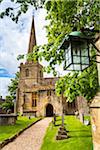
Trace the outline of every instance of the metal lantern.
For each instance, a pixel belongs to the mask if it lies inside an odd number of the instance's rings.
[[[81,31],[75,31],[71,32],[68,36],[67,35],[64,39],[61,46],[60,45],[60,49],[64,49],[65,62],[64,63],[64,70],[76,70],[81,71],[88,67],[90,65],[90,61],[89,50],[90,38],[85,36]]]

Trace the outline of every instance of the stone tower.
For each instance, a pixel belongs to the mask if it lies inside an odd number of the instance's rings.
[[[40,85],[42,81],[43,76],[42,67],[43,69],[42,65],[41,65],[37,62],[32,62],[34,61],[27,60],[25,64],[21,63],[19,69],[20,67],[20,76],[18,88],[18,111],[22,113],[24,112],[22,111],[32,111],[32,106],[31,108],[32,102],[32,87],[35,85]],[[35,26],[34,23],[34,16],[32,19],[32,23],[31,28],[29,44],[28,49],[28,53],[31,53],[33,50],[33,48],[36,44]]]

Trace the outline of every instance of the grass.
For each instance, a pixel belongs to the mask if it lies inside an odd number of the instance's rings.
[[[42,145],[41,150],[54,150],[52,149],[57,150],[91,150],[93,149],[92,142],[91,131],[91,127],[90,125],[88,126],[83,125],[80,121],[73,116],[65,116],[65,126],[68,131],[69,131],[68,134],[70,138],[66,139],[67,140],[56,141],[55,138],[56,135],[60,124],[61,124],[61,118],[59,117],[58,116],[55,128],[51,123],[47,130],[46,134],[44,138],[43,144]]]
[[[1,142],[13,136],[21,130],[25,128],[32,123],[38,120],[40,118],[34,118],[28,119],[28,117],[22,116],[18,117],[18,120],[17,120],[15,125],[0,126],[0,142]]]

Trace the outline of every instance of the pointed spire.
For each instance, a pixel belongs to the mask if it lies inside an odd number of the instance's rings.
[[[36,41],[35,28],[34,19],[34,15],[32,18],[32,22],[30,36],[29,45],[28,49],[28,53],[31,53],[33,51],[33,47],[36,45]]]

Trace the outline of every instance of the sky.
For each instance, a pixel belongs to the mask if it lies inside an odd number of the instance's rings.
[[[26,54],[28,49],[29,38],[31,26],[32,16],[33,10],[31,9],[24,15],[22,15],[18,23],[19,24],[17,24],[10,19],[9,17],[5,17],[4,19],[0,19],[0,96],[1,94],[4,98],[8,93],[7,88],[10,83],[10,79],[14,77],[14,74],[18,71],[18,67],[20,63],[20,61],[17,61],[17,56],[20,54]],[[42,9],[38,9],[40,10],[34,12],[35,25],[36,35],[37,45],[41,45],[47,42],[45,29],[44,26],[46,24],[45,19],[46,11]],[[5,0],[0,7],[0,11],[9,6],[11,6],[11,2],[10,4],[9,0]]]
[[[21,16],[17,24],[10,19],[9,17],[5,17],[2,19],[0,19],[0,96],[2,95],[4,99],[8,92],[8,88],[7,88],[10,83],[11,78],[13,78],[18,70],[19,65],[22,60],[20,61],[17,60],[17,56],[20,54],[26,54],[28,50],[29,39],[31,27],[32,17],[33,13],[33,9],[31,7],[26,14],[21,15]],[[46,32],[45,27],[43,27],[49,23],[45,21],[46,11],[47,10],[42,9],[38,9],[37,11],[34,11],[35,29],[37,45],[42,45],[45,43],[47,43]],[[0,11],[10,6],[10,7],[14,5],[9,1],[11,0],[4,0],[4,1],[0,6]],[[66,71],[63,71],[63,70],[62,66],[56,66],[57,70],[59,70],[59,75],[61,75],[65,74]],[[45,77],[51,77],[53,76],[52,73],[50,74],[44,74]],[[47,64],[47,62],[43,61],[41,65],[46,66]]]

